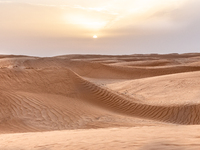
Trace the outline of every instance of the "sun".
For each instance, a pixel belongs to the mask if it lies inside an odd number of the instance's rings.
[[[98,38],[97,35],[94,35],[93,38]]]

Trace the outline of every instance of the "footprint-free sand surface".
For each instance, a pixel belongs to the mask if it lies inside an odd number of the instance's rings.
[[[190,54],[176,54],[160,55],[156,54],[144,55],[127,55],[119,56],[97,55],[69,55],[43,58],[39,57],[18,56],[10,55],[8,56],[0,55],[0,150],[24,150],[28,149],[35,150],[44,150],[92,149],[116,149],[145,150],[165,149],[196,150],[200,149],[200,54],[196,53]]]

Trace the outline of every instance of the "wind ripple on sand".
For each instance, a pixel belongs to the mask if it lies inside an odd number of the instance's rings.
[[[87,81],[81,78],[76,75],[73,79],[76,84],[78,89],[79,89],[79,96],[86,101],[102,107],[108,109],[117,113],[120,113],[131,116],[139,117],[167,122],[181,124],[200,124],[200,105],[198,104],[176,105],[178,106],[157,106],[145,104],[142,104],[131,101],[126,98],[111,91],[109,91],[105,89]]]
[[[103,78],[122,79],[137,79],[162,75],[196,71],[200,70],[200,66],[190,66],[182,64],[178,66],[168,66],[153,68],[149,67],[145,68],[139,67],[119,66],[97,62],[91,62],[75,60],[68,58],[64,58],[60,57],[56,58],[27,58],[23,57],[15,58],[14,57],[7,59],[1,58],[0,81],[0,132],[19,132],[36,131],[59,130],[69,129],[90,128],[122,126],[135,125],[130,118],[140,118],[146,120],[153,120],[163,122],[179,124],[200,124],[200,104],[158,105],[144,103],[140,103],[138,99],[131,99],[111,90],[83,79],[84,76],[102,79]],[[108,123],[107,119],[113,120]]]

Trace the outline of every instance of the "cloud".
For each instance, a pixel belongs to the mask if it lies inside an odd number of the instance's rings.
[[[73,21],[69,20],[67,23],[67,16],[70,16],[70,18],[75,18],[75,20],[77,16],[80,16],[79,20],[83,20],[83,17],[84,19],[90,22],[83,24],[91,24],[99,26],[100,24],[104,26],[115,18],[118,14],[117,12],[110,10],[105,6],[99,7],[86,7],[79,5],[59,5],[36,3],[19,2],[15,2],[9,1],[9,3],[6,1],[1,1],[0,6],[1,10],[0,11],[1,15],[0,16],[0,20],[2,24],[6,22],[11,25],[15,24],[19,26],[27,24],[34,24],[37,26],[36,24],[44,24],[46,25],[47,23],[52,24],[58,23],[60,24],[64,24],[68,23],[69,24]],[[7,18],[6,20],[3,18]],[[13,26],[16,27],[18,26]]]
[[[0,48],[16,54],[44,55],[53,55],[69,53],[92,53],[115,54],[149,53],[178,53],[199,51],[200,47],[199,41],[200,37],[200,12],[199,14],[200,1],[195,0],[185,1],[184,4],[178,5],[173,5],[169,7],[156,7],[153,9],[141,8],[135,9],[134,1],[126,0],[127,1],[112,0],[98,6],[93,4],[87,6],[83,4],[78,5],[74,2],[69,4],[57,5],[49,3],[22,3],[16,2],[0,1]],[[91,30],[90,25],[92,26],[101,22],[105,23],[102,28]],[[74,24],[71,24],[67,17],[71,15],[72,20],[77,17],[78,23],[76,19]],[[92,38],[93,34],[97,34],[99,38],[94,42]],[[83,26],[88,26],[88,28],[83,28]]]

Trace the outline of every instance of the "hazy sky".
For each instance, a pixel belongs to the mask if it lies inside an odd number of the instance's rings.
[[[0,0],[0,54],[19,54],[41,56],[48,56],[68,54],[124,54],[147,53],[177,53],[200,52],[200,0]],[[98,38],[92,38],[96,34]]]

